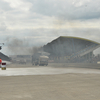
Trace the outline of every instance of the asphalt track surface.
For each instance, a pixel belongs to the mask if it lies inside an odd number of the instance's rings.
[[[7,66],[7,70],[0,70],[0,100],[100,100],[100,65],[86,64],[63,64],[65,65],[60,64],[56,65],[57,64],[52,64],[54,65],[51,65],[43,67],[37,66],[38,67],[27,65],[11,65]]]

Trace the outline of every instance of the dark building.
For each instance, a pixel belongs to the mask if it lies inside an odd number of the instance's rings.
[[[44,51],[50,53],[50,58],[55,58],[59,59],[60,58],[73,59],[77,57],[82,57],[80,58],[84,57],[83,58],[85,57],[86,60],[90,59],[93,55],[93,51],[99,47],[100,47],[100,43],[95,42],[87,39],[77,37],[61,36],[60,37],[54,40],[43,47]]]
[[[0,52],[0,59],[7,61],[11,61],[11,59],[7,56]]]

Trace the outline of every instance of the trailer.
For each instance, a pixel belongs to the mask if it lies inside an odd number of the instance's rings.
[[[48,61],[49,57],[47,56],[40,56],[39,59],[39,66],[43,66],[46,65],[47,66],[48,65]]]
[[[36,65],[42,66],[46,65],[47,66],[48,65],[48,61],[49,57],[48,56],[44,56],[39,54],[34,54],[32,57],[32,65],[38,66]]]

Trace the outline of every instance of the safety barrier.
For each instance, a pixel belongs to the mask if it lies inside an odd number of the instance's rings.
[[[2,70],[6,70],[6,63],[3,63],[2,61],[1,68]]]

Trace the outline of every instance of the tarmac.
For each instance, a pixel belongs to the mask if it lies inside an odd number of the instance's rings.
[[[52,75],[59,74],[57,75],[62,74],[70,74],[68,73],[73,74],[80,74],[78,73],[83,74],[100,74],[100,70],[94,69],[79,68],[55,68],[48,66],[50,67],[40,67],[36,68],[38,67],[28,68],[8,68],[5,70],[0,70],[0,76],[15,76],[30,75]]]
[[[69,64],[65,66],[61,65],[57,67],[56,63],[52,65],[46,66],[40,66],[22,65],[11,65],[7,66],[7,70],[0,70],[0,84],[1,82],[0,89],[0,100],[100,100],[100,71],[99,69],[100,65],[95,65],[93,68],[93,64]],[[90,67],[90,66],[92,66],[91,70]],[[72,66],[74,67],[69,67]],[[80,69],[79,67],[80,65]],[[86,67],[87,65],[87,69]]]

